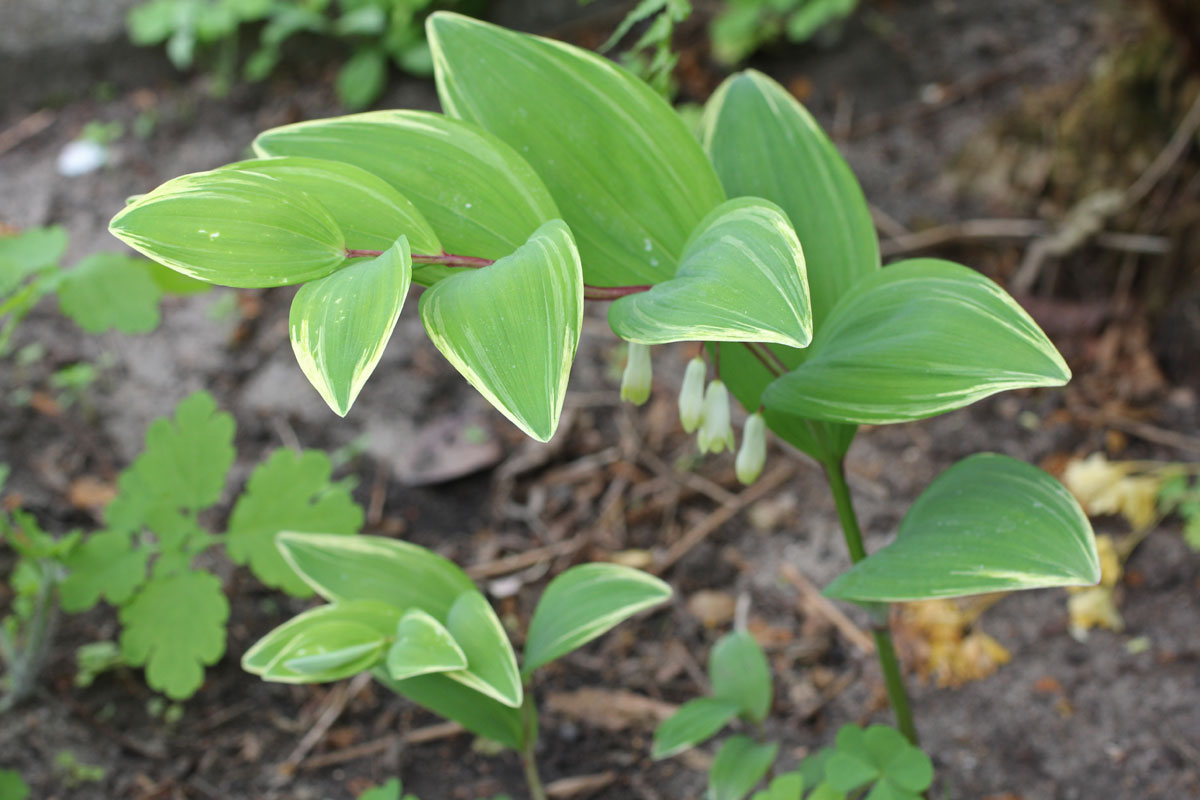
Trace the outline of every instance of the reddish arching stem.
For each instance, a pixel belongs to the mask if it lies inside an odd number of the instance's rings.
[[[438,255],[413,253],[410,258],[414,264],[433,264],[461,268],[482,268],[496,263],[491,259],[444,253]],[[608,287],[584,285],[584,298],[588,300],[609,301],[649,290],[651,285],[639,285]],[[382,251],[361,249],[346,249],[346,258],[377,257],[382,255]]]

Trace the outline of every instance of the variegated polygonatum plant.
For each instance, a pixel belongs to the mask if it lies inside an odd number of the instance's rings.
[[[290,338],[303,371],[334,411],[345,416],[379,359],[413,282],[423,287],[419,315],[434,344],[483,396],[528,435],[545,442],[555,433],[580,332],[584,300],[608,301],[611,330],[631,344],[624,396],[642,402],[650,386],[648,346],[679,341],[709,342],[720,371],[708,387],[705,360],[691,364],[679,403],[686,428],[698,430],[705,450],[732,447],[727,390],[751,413],[737,461],[739,477],[750,481],[761,471],[766,428],[817,460],[829,475],[855,567],[831,586],[831,595],[862,604],[1090,582],[1098,578],[1098,558],[1088,522],[1059,484],[1041,471],[997,454],[968,459],[939,477],[906,517],[894,544],[866,557],[841,466],[859,424],[893,424],[951,411],[1002,390],[1063,385],[1071,376],[1066,363],[1038,326],[1000,286],[964,266],[926,258],[882,266],[869,210],[853,173],[809,114],[777,83],[753,70],[730,77],[707,103],[698,140],[658,93],[621,67],[580,48],[439,12],[427,21],[443,112],[383,111],[290,125],[264,132],[253,143],[258,158],[175,179],[132,201],[111,223],[112,233],[152,259],[199,280],[236,287],[302,286],[293,301]],[[399,690],[462,722],[463,698],[447,701],[433,688],[453,685],[505,718],[495,725],[463,721],[466,726],[513,745],[517,721],[499,709],[520,705],[521,688],[510,658],[485,677],[453,628],[454,610],[385,598],[381,587],[350,597],[313,586],[337,604],[392,602],[391,610],[353,606],[363,617],[339,629],[341,612],[321,611],[300,642],[269,638],[271,660],[259,653],[246,666],[270,678],[289,680],[372,668]],[[345,568],[386,569],[389,562],[351,559]],[[891,694],[906,733],[906,697]],[[883,624],[876,633],[881,651],[892,649]],[[487,617],[477,598],[462,614]],[[294,560],[299,542],[280,543]],[[473,590],[458,576],[460,596]]]

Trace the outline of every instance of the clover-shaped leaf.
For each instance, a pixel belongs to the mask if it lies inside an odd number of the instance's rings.
[[[281,448],[259,465],[249,479],[246,490],[239,498],[230,517],[226,552],[235,563],[247,565],[265,585],[280,588],[297,598],[311,596],[312,590],[287,563],[275,545],[275,534],[285,530],[299,533],[356,534],[364,521],[362,511],[354,502],[347,487],[330,483],[332,466],[328,456],[319,450],[301,453]]]

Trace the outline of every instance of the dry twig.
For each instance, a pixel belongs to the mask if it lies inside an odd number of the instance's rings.
[[[858,626],[817,589],[809,579],[789,564],[783,564],[780,568],[780,574],[798,590],[801,603],[806,610],[828,621],[848,641],[863,653],[868,655],[874,653],[875,647],[871,637]]]

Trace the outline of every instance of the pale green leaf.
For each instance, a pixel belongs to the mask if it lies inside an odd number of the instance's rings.
[[[608,320],[615,333],[627,341],[651,344],[685,341],[771,342],[805,348],[812,338],[812,323],[803,252],[789,221],[772,203],[751,198],[739,198],[722,204],[701,221],[684,250],[676,275],[648,290],[619,299],[610,306]]]
[[[719,87],[706,106],[701,138],[729,197],[748,196],[761,197],[778,205],[788,216],[804,249],[814,325],[817,332],[836,301],[860,280],[878,270],[880,262],[878,242],[867,202],[852,171],[810,114],[780,84],[754,70],[734,74]]]
[[[120,639],[122,656],[131,666],[146,666],[146,684],[176,700],[191,696],[203,683],[205,665],[214,665],[225,651],[225,624],[230,610],[219,580],[209,572],[195,571],[151,580],[120,612],[120,621],[124,627]]]
[[[652,757],[657,760],[669,757],[700,744],[713,736],[740,713],[742,707],[736,701],[707,697],[702,697],[687,701],[670,717],[658,726],[654,734]]]
[[[581,332],[583,309],[583,283],[579,258],[570,231],[561,220],[553,220],[540,227],[519,250],[483,269],[465,271],[440,282],[421,296],[420,315],[431,340],[456,369],[497,409],[526,433],[541,441],[549,441],[557,428],[570,371]]]
[[[906,601],[1045,587],[1095,584],[1100,578],[1099,559],[1091,526],[1077,501],[1058,481],[1036,467],[1006,456],[986,453],[969,457],[942,473],[914,503],[901,523],[896,540],[842,574],[825,591],[829,596],[856,601]]]
[[[615,564],[595,563],[572,567],[551,581],[539,601],[531,622],[525,646],[522,673],[527,676],[536,669],[598,637],[634,614],[665,602],[671,595],[671,588],[658,578],[641,571]]]
[[[150,550],[134,546],[130,532],[109,531],[93,534],[77,546],[64,560],[69,575],[59,584],[59,597],[63,609],[73,613],[83,611],[95,605],[102,596],[113,605],[120,606],[129,600],[145,580]]]
[[[775,759],[779,747],[778,743],[760,744],[745,736],[739,735],[726,740],[718,751],[710,770],[707,800],[743,800],[765,776]]]
[[[60,226],[30,229],[13,235],[0,235],[0,298],[13,291],[30,276],[38,272],[58,265],[66,250],[69,241],[66,229]]]
[[[89,333],[98,334],[113,328],[128,334],[146,333],[154,330],[160,323],[159,303],[164,291],[148,270],[146,261],[112,253],[101,253],[86,258],[64,274],[58,292],[60,311]]]
[[[243,669],[253,674],[262,675],[292,641],[317,625],[349,623],[369,626],[381,637],[390,637],[394,634],[402,613],[400,609],[383,602],[371,600],[360,600],[319,606],[308,610],[277,627],[260,639],[244,653],[241,663]]]
[[[302,191],[317,200],[327,211],[342,232],[347,248],[361,250],[387,250],[403,235],[417,252],[441,253],[441,244],[429,223],[403,191],[363,168],[340,160],[291,156],[240,161],[222,168],[274,178],[290,189]]]
[[[247,565],[263,583],[297,597],[308,597],[312,590],[286,563],[275,543],[278,532],[349,535],[359,533],[364,514],[354,501],[347,486],[330,484],[332,466],[328,456],[320,451],[297,452],[280,448],[256,468],[234,507],[229,520],[226,551],[235,563]]]
[[[228,167],[208,172],[196,173],[175,178],[124,207],[110,222],[110,233],[153,260],[201,281],[235,287],[270,287],[300,283],[328,275],[345,262],[346,241],[335,220],[317,198],[268,174]]]
[[[504,256],[521,246],[542,223],[560,216],[548,190],[531,167],[512,148],[476,126],[424,111],[381,111],[283,126],[258,135],[254,147],[261,155],[308,156],[352,164],[375,175],[409,198],[439,236],[443,249],[454,254],[494,259]],[[413,280],[427,284],[448,272],[442,267],[417,268]],[[408,235],[415,253],[437,254],[416,236]],[[379,250],[393,242],[403,230],[392,236]],[[368,247],[351,243],[352,249]]]
[[[455,601],[466,591],[477,591],[470,578],[452,562],[422,547],[394,539],[374,536],[347,536],[283,532],[276,537],[276,542],[286,561],[316,592],[329,601],[374,600],[386,603],[399,609],[420,608],[439,620],[446,620]]]
[[[337,681],[367,670],[381,662],[386,646],[386,638],[371,626],[353,621],[342,620],[335,622],[316,623],[308,627],[287,643],[261,674],[262,680],[285,683],[312,683]]]
[[[710,653],[709,662],[709,672],[713,694],[717,698],[733,701],[739,705],[742,715],[756,722],[762,722],[769,712],[773,694],[770,668],[763,650],[751,634],[745,630],[729,633],[717,642]]]
[[[445,619],[446,628],[465,654],[468,666],[466,670],[446,673],[446,677],[459,682],[503,704],[516,708],[521,705],[523,694],[521,681],[514,652],[502,625],[485,597],[477,589],[470,589],[457,599]]]
[[[388,675],[395,681],[436,672],[446,672],[467,669],[468,663],[466,655],[450,633],[440,622],[419,609],[410,609],[399,622],[395,634],[395,640],[388,651],[385,664]]]
[[[377,668],[373,674],[380,683],[434,713],[458,723],[471,732],[515,750],[520,750],[525,739],[520,710],[500,703],[440,673],[427,674],[400,681],[392,680],[383,668]]]
[[[408,241],[402,236],[391,248],[376,258],[353,262],[333,274],[306,284],[296,294],[291,305],[289,329],[293,350],[304,374],[334,412],[344,417],[380,360],[397,322],[410,284],[412,272]]]
[[[840,300],[816,334],[804,363],[769,386],[761,398],[768,408],[816,419],[875,424],[902,422],[954,410],[998,392],[1016,388],[1063,385],[1071,377],[1067,365],[1047,337],[1023,309],[995,283],[971,269],[946,261],[921,259],[899,262],[860,282]]]
[[[651,88],[624,69],[595,54],[563,43],[515,32],[455,14],[440,11],[428,17],[427,34],[433,52],[439,96],[447,114],[479,124],[522,152],[545,182],[576,237],[589,285],[649,284],[673,276],[687,238],[702,218],[725,198],[716,176],[698,143],[672,108]]]

